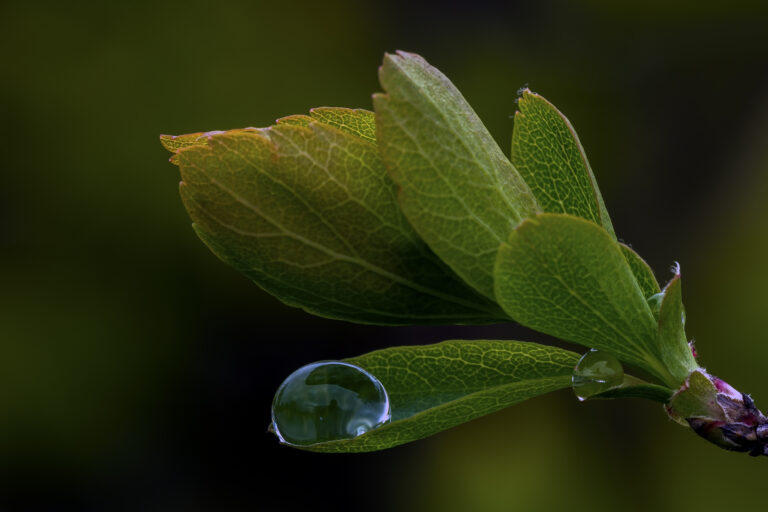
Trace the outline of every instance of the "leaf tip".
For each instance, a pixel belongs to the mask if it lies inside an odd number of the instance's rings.
[[[670,268],[670,272],[674,275],[667,283],[664,287],[664,292],[668,291],[672,286],[681,280],[681,267],[679,262],[675,262]]]
[[[421,55],[403,50],[396,50],[394,53],[386,52],[384,56],[383,62],[379,69],[380,75],[389,66],[395,66],[399,68],[410,63],[420,67],[424,67],[429,66],[426,60]]]
[[[389,52],[385,52],[384,55],[382,63],[379,68],[380,69],[387,65],[387,63],[393,62],[400,57],[399,56],[397,52],[397,50],[395,53]]]
[[[397,50],[396,53],[398,56],[404,59],[409,60],[421,61],[425,61],[425,59],[420,55],[416,53],[402,50]]]
[[[399,68],[402,60],[404,60],[400,50],[397,50],[395,53],[385,52],[382,62],[378,69],[378,73],[380,80],[385,76],[390,68]]]
[[[167,150],[175,154],[175,148],[173,142],[176,136],[167,134],[162,134],[159,136],[159,140],[162,146]]]
[[[524,108],[533,102],[545,102],[549,103],[544,97],[530,89],[527,84],[519,89],[518,90],[518,97],[515,102],[522,108]]]

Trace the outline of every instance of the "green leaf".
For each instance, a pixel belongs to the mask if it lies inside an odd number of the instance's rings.
[[[173,153],[169,161],[175,165],[178,165],[177,157],[176,153],[183,148],[194,146],[203,146],[207,144],[208,138],[212,133],[222,133],[220,132],[199,132],[195,133],[173,136],[175,135],[160,135],[160,141],[164,148]]]
[[[205,145],[207,142],[207,132],[199,132],[188,134],[175,136],[171,135],[160,135],[160,141],[164,148],[173,153],[180,149],[191,146],[196,146]]]
[[[300,114],[287,116],[277,119],[276,124],[282,125],[307,126],[313,121],[311,116]]]
[[[681,382],[687,377],[689,373],[698,367],[689,345],[684,326],[684,318],[685,312],[682,300],[681,277],[678,266],[673,279],[666,285],[659,313],[658,326],[659,345],[661,350],[661,359],[674,376]]]
[[[675,394],[669,404],[669,410],[675,420],[691,418],[706,418],[727,421],[725,413],[716,399],[718,391],[708,375],[701,368],[692,372],[679,392]]]
[[[653,295],[660,292],[660,287],[649,265],[630,247],[620,242],[620,247],[645,298],[647,299]]]
[[[511,149],[511,161],[531,188],[544,212],[565,213],[584,218],[602,226],[615,239],[613,227],[586,155],[574,129],[566,117],[549,102],[541,96],[525,89],[518,101],[519,110],[515,115]]]
[[[607,351],[626,363],[644,369],[671,387],[677,387],[678,381],[671,376],[660,360],[657,344],[657,328],[655,320],[618,243],[602,227],[580,218],[562,214],[541,214],[522,223],[499,250],[496,266],[496,295],[499,303],[511,317],[527,327],[589,347]]]
[[[383,159],[391,175],[400,188],[399,200],[404,213],[416,230],[437,255],[470,285],[489,298],[493,298],[493,267],[498,247],[520,221],[538,210],[535,198],[521,177],[499,148],[483,124],[461,94],[447,78],[418,55],[398,51],[397,55],[386,55],[379,74],[385,94],[374,94],[377,134]]]
[[[182,173],[181,195],[199,236],[221,258],[286,303],[326,317],[376,324],[486,323],[506,318],[498,307],[469,288],[442,263],[420,239],[399,210],[395,185],[387,175],[373,142],[373,113],[346,109],[320,109],[309,116],[292,116],[267,129],[247,129],[178,139],[196,141],[177,150],[175,157]]]
[[[323,452],[360,452],[380,450],[420,439],[533,397],[570,386],[573,368],[580,355],[562,349],[525,342],[477,340],[471,341],[456,340],[424,346],[393,347],[346,360],[362,367],[380,380],[389,394],[392,411],[392,422],[353,439],[321,443],[301,448]]]
[[[310,110],[312,118],[320,122],[330,125],[375,144],[377,143],[376,136],[375,117],[370,111],[359,109],[354,110],[350,109],[321,107]]]

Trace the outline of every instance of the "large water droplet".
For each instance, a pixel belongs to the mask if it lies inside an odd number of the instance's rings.
[[[294,445],[309,445],[322,442],[356,437],[391,420],[390,405],[387,393],[380,381],[362,368],[348,363],[333,361],[324,361],[306,365],[292,373],[278,388],[272,404],[272,429],[282,443]]]
[[[582,356],[575,368],[572,377],[572,385],[574,392],[579,400],[583,401],[593,396],[623,384],[624,372],[621,363],[613,356],[606,352],[593,349]]]

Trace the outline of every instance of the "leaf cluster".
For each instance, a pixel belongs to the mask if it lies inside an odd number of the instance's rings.
[[[418,55],[400,52],[386,56],[378,74],[383,92],[373,95],[373,111],[318,107],[306,115],[288,116],[267,127],[160,137],[181,172],[181,196],[199,237],[216,255],[283,302],[320,316],[360,323],[384,325],[515,322],[571,342],[610,353],[648,379],[629,376],[622,385],[605,393],[603,398],[638,396],[665,402],[696,366],[685,335],[679,272],[662,291],[649,266],[629,247],[619,242],[587,157],[570,121],[546,99],[526,89],[520,94],[509,155],[505,155],[463,96],[448,78]],[[341,452],[377,450],[412,441],[532,397],[569,386],[578,354],[558,348],[517,341],[463,340],[418,347],[395,347],[348,359],[379,378],[391,396],[393,422],[353,439],[310,445],[308,450]]]

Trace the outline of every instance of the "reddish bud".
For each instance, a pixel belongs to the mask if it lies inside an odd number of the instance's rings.
[[[692,373],[667,405],[667,412],[676,420],[684,419],[697,434],[722,448],[733,451],[748,452],[751,456],[768,455],[768,419],[758,409],[749,395],[741,393],[723,380],[708,374],[700,367]]]

